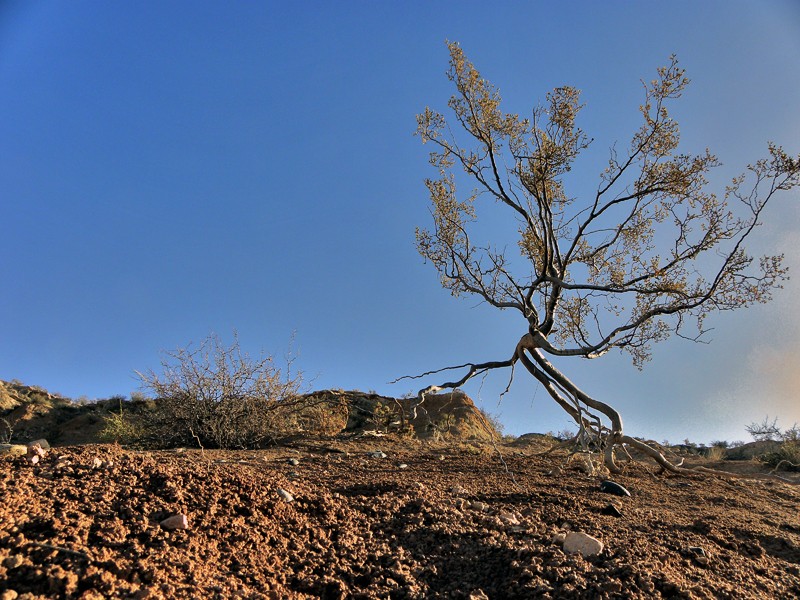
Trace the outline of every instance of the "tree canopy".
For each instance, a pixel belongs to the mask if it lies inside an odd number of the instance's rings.
[[[454,295],[472,294],[498,309],[518,310],[527,325],[510,359],[461,365],[467,372],[460,380],[420,390],[420,402],[429,391],[459,386],[478,373],[522,363],[586,432],[598,438],[607,449],[606,462],[614,470],[614,445],[638,442],[622,434],[622,421],[616,410],[584,393],[551,364],[545,355],[595,358],[615,349],[627,352],[639,369],[651,356],[653,345],[675,334],[697,341],[704,332],[704,320],[711,312],[732,310],[768,301],[788,275],[781,255],[754,258],[744,247],[772,198],[800,183],[800,159],[769,143],[766,158],[754,162],[719,194],[709,190],[708,173],[721,163],[708,151],[693,155],[679,152],[680,129],[668,110],[690,83],[674,55],[650,82],[643,82],[644,98],[640,106],[641,124],[624,147],[611,147],[591,196],[573,197],[569,183],[576,160],[592,141],[577,124],[581,109],[580,90],[567,86],[554,89],[529,117],[502,112],[499,90],[482,77],[457,43],[448,43],[450,64],[447,76],[455,87],[446,116],[427,107],[417,118],[417,136],[434,147],[429,158],[438,175],[425,181],[431,200],[432,227],[417,229],[417,249],[439,272],[442,285]],[[481,242],[475,240],[479,205],[507,211],[508,237]],[[474,187],[465,195],[455,185],[466,176]]]

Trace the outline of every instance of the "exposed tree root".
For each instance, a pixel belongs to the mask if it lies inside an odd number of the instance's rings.
[[[633,460],[625,447],[631,447],[653,460],[666,472],[678,475],[712,475],[727,478],[778,480],[787,483],[795,483],[776,475],[774,471],[768,474],[741,474],[704,467],[683,467],[683,459],[676,463],[671,461],[653,445],[625,434],[621,416],[613,407],[590,396],[581,390],[546,358],[541,350],[538,337],[528,333],[519,340],[513,356],[510,360],[467,364],[442,369],[415,376],[405,376],[396,380],[415,379],[453,369],[468,368],[467,372],[458,380],[425,387],[418,392],[417,401],[410,406],[410,417],[415,419],[417,409],[421,407],[427,395],[448,389],[456,389],[477,375],[496,369],[512,367],[519,361],[526,369],[545,389],[554,401],[571,416],[580,429],[576,440],[582,436],[584,445],[589,441],[603,451],[603,463],[611,474],[621,473],[623,469],[616,463],[615,452],[618,448]],[[602,416],[609,422],[609,426],[602,425]]]

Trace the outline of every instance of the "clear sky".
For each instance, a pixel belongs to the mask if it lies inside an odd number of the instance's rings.
[[[138,389],[134,371],[158,367],[160,353],[216,332],[229,341],[235,329],[247,351],[283,354],[293,331],[299,360],[313,388],[335,387],[401,395],[416,386],[386,383],[398,376],[452,364],[507,358],[526,326],[517,316],[448,295],[414,248],[414,227],[428,224],[427,149],[413,135],[416,114],[427,105],[444,111],[449,94],[445,40],[458,40],[482,74],[500,88],[508,111],[526,113],[556,85],[582,88],[585,107],[580,124],[602,152],[616,141],[626,145],[638,124],[641,84],[675,52],[693,83],[673,111],[681,126],[683,151],[711,148],[725,165],[715,173],[718,187],[764,154],[769,140],[800,153],[800,3],[795,1],[627,2],[404,2],[2,1],[0,10],[0,379],[17,379],[74,397],[101,398]],[[663,440],[748,439],[743,426],[769,415],[787,427],[800,417],[800,199],[797,191],[776,201],[759,231],[755,251],[784,252],[796,276],[771,304],[711,319],[711,346],[675,340],[657,346],[652,363],[639,373],[623,355],[558,363],[580,386],[621,410],[629,433]],[[571,423],[530,378],[521,375],[498,406],[505,375],[465,389],[514,434],[563,429]],[[574,173],[573,185],[595,187],[603,161]]]

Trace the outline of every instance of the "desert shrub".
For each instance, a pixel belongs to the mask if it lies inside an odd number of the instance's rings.
[[[492,437],[503,439],[504,425],[500,420],[499,415],[490,413],[480,408],[479,411],[486,420],[491,428]]]
[[[303,379],[302,372],[293,370],[294,357],[288,354],[284,368],[277,366],[272,356],[266,355],[253,358],[241,350],[237,335],[230,347],[224,346],[216,335],[211,335],[195,347],[191,345],[166,354],[161,362],[162,371],[159,375],[153,371],[138,374],[144,388],[155,396],[154,409],[143,413],[143,421],[149,444],[168,447],[196,445],[212,448],[257,448],[304,430],[303,408],[308,409],[308,400],[299,394]]]
[[[781,436],[781,440],[785,442],[800,442],[800,427],[796,422],[792,427],[787,429],[782,432]]]
[[[98,433],[98,437],[102,442],[111,443],[117,443],[123,445],[138,445],[147,439],[147,433],[141,421],[134,416],[123,412],[113,412],[103,418],[103,427]]]
[[[398,407],[382,402],[377,402],[369,415],[368,414],[367,420],[376,431],[387,432],[394,421],[399,419],[399,411]]]
[[[761,460],[768,465],[776,469],[781,470],[800,471],[800,441],[786,441],[781,444],[777,450],[769,452],[761,457]]]
[[[717,461],[725,459],[727,454],[727,446],[719,445],[712,444],[712,446],[705,448],[702,454],[707,458],[711,460]]]

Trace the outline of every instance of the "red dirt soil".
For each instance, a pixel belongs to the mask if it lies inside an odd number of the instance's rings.
[[[22,457],[0,457],[0,599],[19,598],[569,598],[800,598],[800,488],[785,482],[742,479],[726,480],[711,476],[679,477],[657,473],[655,467],[635,463],[614,479],[631,491],[631,497],[612,496],[599,491],[600,478],[557,468],[563,457],[539,457],[533,448],[502,447],[502,459],[491,447],[376,440],[329,440],[264,451],[188,451],[137,452],[110,445],[54,448],[35,466]],[[566,555],[555,536],[568,531],[582,531],[602,540],[606,547],[597,556]],[[188,515],[189,529],[168,531],[158,524],[175,513]],[[278,487],[295,496],[290,503],[278,496]],[[615,505],[623,516],[607,515],[609,503]],[[368,455],[379,448],[387,458]]]

